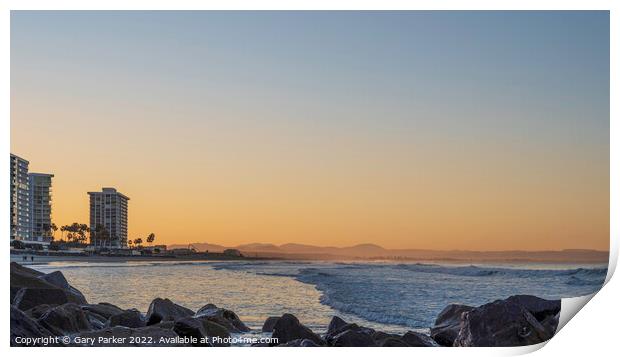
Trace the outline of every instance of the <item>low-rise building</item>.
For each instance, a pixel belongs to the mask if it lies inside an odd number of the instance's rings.
[[[176,249],[168,250],[168,251],[170,254],[175,255],[191,255],[196,253],[196,250],[192,248],[174,248]]]
[[[140,249],[144,253],[152,255],[165,254],[167,253],[167,246],[165,245],[153,245],[155,246],[150,246],[144,247]]]

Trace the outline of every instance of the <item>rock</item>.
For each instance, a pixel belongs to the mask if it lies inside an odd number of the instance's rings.
[[[66,304],[54,307],[45,312],[38,320],[40,324],[55,335],[62,336],[85,331],[93,329],[85,314],[78,305],[71,303]]]
[[[382,334],[377,334],[376,331],[370,328],[362,327],[354,323],[348,323],[337,328],[333,328],[331,332],[328,332],[325,336],[325,340],[328,345],[333,346],[335,342],[335,338],[345,332],[351,330],[357,333],[368,335],[375,342],[375,335],[377,338],[381,338]]]
[[[361,329],[346,329],[345,331],[338,334],[331,339],[331,345],[335,347],[368,347],[377,346],[374,340],[369,333],[366,332]]]
[[[25,311],[26,315],[27,315],[35,320],[39,318],[47,311],[53,307],[53,306],[45,304],[41,304],[43,305],[38,305],[32,308]]]
[[[19,343],[21,338],[39,338],[51,336],[53,335],[42,326],[23,312],[11,305],[10,310],[10,346],[26,346],[24,343]],[[42,340],[37,340],[39,341],[27,346],[43,346]]]
[[[10,269],[13,274],[14,271],[14,273],[22,275],[29,275],[35,277],[41,276],[45,274],[39,271],[23,266],[16,262],[11,262],[10,265]]]
[[[559,322],[560,314],[558,311],[558,313],[554,315],[550,315],[547,317],[542,321],[541,320],[541,324],[552,336],[556,333]]]
[[[168,329],[172,330],[174,327],[174,321],[162,321],[157,324],[153,325],[152,326],[164,329]]]
[[[402,336],[402,340],[408,345],[412,347],[430,347],[437,346],[437,344],[430,336],[417,332],[409,331]]]
[[[146,317],[146,324],[149,325],[157,324],[161,321],[172,321],[179,318],[188,317],[194,315],[193,311],[182,306],[175,304],[171,300],[167,299],[155,298],[151,303],[148,310]]]
[[[328,326],[327,334],[332,334],[347,324],[344,320],[337,316],[333,316]]]
[[[460,331],[454,342],[454,346],[477,347],[498,347],[521,346],[542,343],[553,336],[543,327],[533,315],[520,304],[506,300],[497,300],[497,301],[483,305],[463,314]]]
[[[14,262],[10,262],[10,276],[11,298],[12,302],[15,296],[15,295],[19,289],[26,287],[31,287],[48,288],[52,287],[50,284],[38,278],[40,276],[44,274],[35,270],[22,266]]]
[[[210,347],[213,345],[208,341],[206,341],[207,334],[203,327],[202,321],[198,319],[192,318],[182,318],[174,322],[173,331],[182,337],[188,337],[193,338],[197,341],[192,343],[192,346],[205,347]]]
[[[227,329],[217,323],[204,319],[190,317],[186,317],[174,322],[173,329],[179,336],[195,337],[199,343],[202,338],[207,338],[207,344],[196,343],[195,346],[213,346],[217,347],[230,346],[230,343],[227,341],[230,335]]]
[[[106,327],[108,322],[107,321],[104,317],[95,313],[89,311],[83,310],[88,320],[92,327],[92,328],[97,330],[102,329]]]
[[[309,339],[297,339],[288,342],[284,344],[280,344],[276,347],[321,347],[313,341]]]
[[[229,331],[224,327],[212,321],[204,319],[199,319],[203,322],[203,327],[206,333],[206,336],[211,337],[209,338],[218,337],[224,339],[231,337]],[[216,341],[211,341],[212,344],[217,347],[220,346],[228,346],[230,343],[220,343]]]
[[[507,302],[511,302],[519,304],[532,314],[538,321],[542,321],[549,316],[555,315],[559,313],[561,308],[561,300],[546,300],[535,296],[529,295],[516,295],[510,297],[506,299]]]
[[[381,331],[377,331],[373,333],[372,332],[371,336],[377,345],[379,346],[386,340],[390,338],[400,339],[400,336],[395,334],[389,334]]]
[[[83,346],[109,347],[130,346],[135,346],[153,347],[161,346],[170,347],[185,346],[184,342],[176,341],[180,337],[173,331],[168,329],[164,329],[154,326],[149,326],[137,329],[119,326],[110,327],[100,330],[81,333],[78,336],[82,338],[93,338],[94,344],[77,344]],[[112,339],[117,337],[117,341]]]
[[[111,316],[107,322],[106,326],[112,327],[117,326],[122,326],[126,327],[135,328],[145,327],[146,323],[142,315],[139,311],[134,309],[129,309],[131,310],[126,310],[118,314]]]
[[[400,336],[395,334],[389,334],[382,331],[377,331],[370,335],[376,341],[380,341],[389,338],[400,338]]]
[[[90,304],[82,305],[81,307],[88,319],[94,329],[102,329],[108,326],[108,321],[112,316],[124,313],[125,311],[111,304],[107,303],[101,303],[97,304]]]
[[[21,288],[14,297],[13,304],[14,306],[23,311],[31,309],[39,305],[61,305],[70,302],[68,296],[63,289],[52,288]]]
[[[272,332],[275,325],[276,324],[279,317],[277,317],[271,316],[266,319],[262,327],[262,332]]]
[[[105,320],[109,319],[111,316],[119,314],[125,311],[124,310],[114,305],[107,303],[99,303],[97,304],[91,304],[81,305],[82,309],[96,314],[101,316],[105,318]]]
[[[55,271],[49,274],[41,275],[39,278],[61,289],[68,289],[71,287],[70,286],[63,274],[59,271]]]
[[[272,337],[277,338],[278,344],[283,344],[298,339],[309,339],[319,345],[323,345],[324,343],[318,335],[313,332],[307,327],[300,323],[298,319],[293,314],[283,314],[276,323],[273,329]]]
[[[239,318],[233,311],[217,307],[216,305],[212,304],[207,304],[198,310],[195,317],[212,321],[228,329],[229,332],[246,332],[251,331]]]
[[[25,288],[36,289],[56,289],[64,292],[66,297],[66,301],[58,303],[44,301],[45,295],[39,298],[40,304],[59,305],[67,302],[71,302],[79,304],[85,304],[86,300],[81,292],[69,285],[61,272],[55,272],[48,274],[44,274],[35,270],[24,267],[12,261],[10,268],[10,281],[11,301],[15,302],[15,299],[20,290]],[[32,306],[20,309],[25,310],[35,306]],[[33,290],[36,291],[43,291],[41,290]]]
[[[461,315],[465,312],[471,311],[475,307],[457,304],[450,304],[440,312],[436,319],[434,326],[431,329],[431,336],[440,346],[452,346],[458,334],[460,329]]]
[[[388,337],[388,338],[380,340],[377,344],[378,346],[383,347],[411,347],[401,339],[396,337]]]

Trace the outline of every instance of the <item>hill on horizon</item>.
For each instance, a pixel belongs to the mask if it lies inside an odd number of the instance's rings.
[[[445,260],[468,261],[530,261],[591,263],[608,261],[610,252],[585,249],[570,249],[551,251],[535,251],[515,250],[493,251],[455,250],[403,249],[388,249],[372,243],[364,243],[346,247],[321,246],[293,243],[278,245],[267,243],[253,243],[234,246],[225,246],[208,243],[192,243],[188,245],[172,244],[168,249],[194,247],[197,251],[222,252],[226,249],[237,249],[245,254],[260,257],[270,257],[288,259],[311,259],[326,260],[349,259],[386,259],[419,260]]]

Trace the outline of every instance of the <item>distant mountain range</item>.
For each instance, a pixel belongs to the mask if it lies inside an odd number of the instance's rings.
[[[361,244],[348,247],[325,247],[292,243],[277,245],[266,243],[258,243],[246,244],[230,247],[207,243],[190,243],[198,251],[220,252],[230,248],[237,249],[247,256],[283,258],[284,259],[337,260],[364,259],[409,260],[470,261],[560,262],[589,263],[603,263],[608,261],[609,252],[603,251],[580,249],[575,249],[552,251],[522,251],[518,250],[502,251],[435,250],[411,249],[387,249],[375,244]],[[189,245],[170,245],[168,249],[181,248],[187,248]]]

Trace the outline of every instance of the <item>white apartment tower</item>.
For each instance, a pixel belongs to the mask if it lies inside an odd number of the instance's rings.
[[[29,161],[10,153],[10,240],[30,241],[31,235],[29,186],[28,169]]]
[[[47,244],[51,241],[52,237],[51,225],[52,201],[52,174],[36,173],[29,173],[30,211],[31,235],[30,237],[31,241]]]
[[[95,242],[91,242],[91,244],[120,248],[127,246],[128,206],[128,202],[129,198],[119,192],[114,188],[102,188],[102,192],[88,192],[90,199],[90,224],[91,236],[95,236]],[[98,227],[104,227],[107,233],[107,239],[103,240],[97,238]]]

